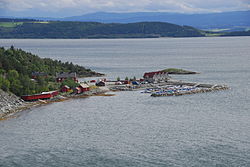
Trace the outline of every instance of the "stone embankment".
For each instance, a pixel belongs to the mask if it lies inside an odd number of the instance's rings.
[[[0,90],[0,119],[5,117],[5,116],[10,114],[11,113],[15,112],[17,110],[21,107],[24,106],[25,102],[21,99],[15,95],[9,92],[6,92],[1,89]]]
[[[135,85],[109,85],[109,89],[112,91],[129,91],[147,89],[152,89],[151,91],[147,90],[142,93],[152,93],[152,96],[156,97],[161,96],[177,96],[191,94],[202,93],[216,91],[229,89],[230,88],[226,85],[209,84],[201,83],[185,82],[171,79],[166,82],[156,83],[150,83]]]

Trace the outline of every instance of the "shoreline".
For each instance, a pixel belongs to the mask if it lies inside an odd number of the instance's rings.
[[[104,94],[110,91],[107,89],[98,88],[96,89],[91,90],[88,92],[80,94],[66,95],[60,95],[55,97],[48,100],[41,100],[30,102],[26,102],[21,100],[19,100],[23,102],[18,105],[2,113],[0,113],[0,121],[3,121],[11,118],[15,118],[16,117],[15,115],[20,112],[44,105],[48,105],[53,103],[66,101],[71,99],[84,98],[90,97],[93,96],[114,96],[111,94]]]
[[[61,102],[66,101],[71,99],[84,98],[90,97],[93,96],[113,96],[116,94],[105,94],[108,92],[129,91],[136,91],[148,89],[157,89],[164,90],[164,87],[173,86],[189,86],[199,88],[197,91],[189,91],[182,93],[181,92],[173,93],[169,95],[168,93],[162,94],[154,94],[157,92],[150,92],[152,97],[169,96],[174,96],[187,95],[199,93],[205,93],[209,92],[225,90],[230,89],[227,85],[209,84],[190,82],[186,82],[178,80],[172,80],[172,79],[165,82],[155,83],[151,83],[136,85],[128,85],[130,84],[122,85],[116,85],[112,82],[107,82],[107,85],[103,87],[99,87],[91,90],[90,91],[79,94],[63,94],[59,95],[47,100],[40,100],[32,102],[27,102],[23,101],[18,103],[19,105],[12,108],[7,111],[0,114],[0,121],[9,119],[10,118],[15,118],[15,114],[23,111],[44,105],[46,105],[57,102]]]

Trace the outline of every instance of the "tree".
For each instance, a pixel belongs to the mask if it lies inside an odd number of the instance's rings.
[[[2,79],[1,83],[2,81],[1,86],[1,88],[5,91],[9,91],[10,86],[10,82],[7,80],[3,78]]]
[[[6,71],[4,69],[0,69],[0,75],[6,74],[5,73]]]
[[[117,81],[120,81],[120,77],[117,77]]]
[[[22,89],[20,92],[21,95],[25,95],[32,94],[36,93],[35,88],[35,82],[31,80],[28,76],[29,75],[20,75],[20,81],[22,85],[23,88]]]
[[[19,75],[17,71],[15,70],[9,70],[7,74],[7,78],[10,82],[14,82],[13,81],[18,79],[19,77]]]
[[[65,85],[69,86],[70,88],[74,88],[80,85],[78,84],[80,83],[77,83],[73,80],[70,78],[67,79],[62,82],[61,87]]]

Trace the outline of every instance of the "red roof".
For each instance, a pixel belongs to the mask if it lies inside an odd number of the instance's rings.
[[[143,75],[144,78],[148,77],[149,78],[153,78],[154,75],[162,74],[166,74],[168,72],[160,71],[155,71],[157,72],[152,72],[144,73],[144,77]]]

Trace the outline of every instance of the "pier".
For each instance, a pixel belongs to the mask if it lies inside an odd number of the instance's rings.
[[[226,85],[212,84],[201,83],[191,82],[186,82],[175,80],[168,80],[168,81],[156,83],[140,83],[139,81],[139,85],[124,84],[122,85],[115,85],[111,82],[106,86],[112,91],[135,91],[142,90],[142,93],[147,93],[151,94],[152,97],[169,96],[175,96],[188,95],[193,94],[210,92],[224,90],[228,89],[230,88]]]

